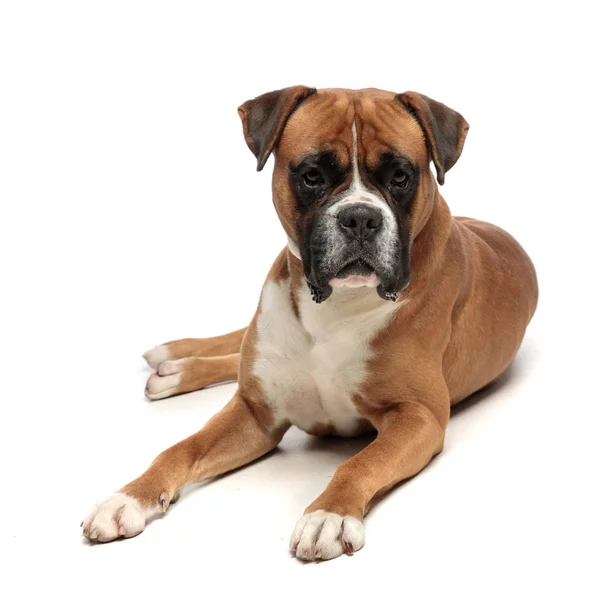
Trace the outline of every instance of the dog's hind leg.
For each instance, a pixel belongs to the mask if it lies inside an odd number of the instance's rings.
[[[160,365],[166,361],[170,361],[190,357],[209,357],[229,355],[239,353],[243,337],[247,328],[244,328],[224,335],[208,338],[189,338],[172,341],[160,345],[146,352],[143,356],[150,367],[158,370]]]
[[[147,381],[145,393],[150,400],[157,400],[183,393],[195,391],[212,384],[237,380],[240,357],[239,353],[222,356],[204,357],[187,357],[174,360],[168,360],[160,364],[157,372],[152,374]]]

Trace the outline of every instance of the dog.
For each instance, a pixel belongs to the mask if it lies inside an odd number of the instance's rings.
[[[259,172],[274,153],[273,202],[288,239],[266,278],[257,311],[248,328],[215,338],[178,340],[158,346],[143,356],[155,371],[148,380],[146,394],[151,401],[199,389],[210,384],[238,379],[238,387],[231,401],[198,432],[161,453],[146,472],[94,507],[82,524],[84,536],[99,543],[140,534],[150,518],[167,510],[184,486],[239,468],[274,449],[292,424],[313,435],[354,436],[374,429],[377,435],[362,451],[340,465],[326,489],[307,509],[294,528],[290,542],[291,553],[304,561],[325,560],[358,551],[365,543],[363,520],[373,500],[423,469],[442,449],[451,407],[499,377],[514,359],[537,305],[538,289],[534,266],[522,247],[503,229],[474,219],[453,217],[438,188],[460,156],[469,126],[461,114],[419,93],[292,87],[270,92],[242,104],[238,110],[246,143],[256,158]]]

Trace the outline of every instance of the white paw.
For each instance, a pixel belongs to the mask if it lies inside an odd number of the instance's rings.
[[[362,523],[354,517],[348,516],[343,517],[337,514],[322,510],[318,510],[302,517],[297,523],[290,540],[290,550],[296,557],[306,561],[331,559],[339,556],[344,553],[351,554],[363,547],[365,539],[364,528]]]
[[[156,400],[165,398],[175,394],[181,381],[182,373],[186,359],[181,359],[177,360],[164,362],[159,365],[158,372],[151,375],[147,381],[145,393],[150,400]]]
[[[83,535],[93,541],[106,542],[122,537],[128,538],[137,535],[143,531],[148,518],[159,511],[158,507],[154,510],[145,510],[136,499],[122,493],[116,493],[94,507],[82,524],[83,530]]]
[[[143,357],[149,366],[154,369],[158,369],[159,365],[169,359],[168,346],[163,344],[156,347],[144,353]]]

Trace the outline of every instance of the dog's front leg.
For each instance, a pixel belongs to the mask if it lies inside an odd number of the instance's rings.
[[[362,521],[373,498],[387,491],[397,483],[417,473],[427,465],[431,458],[442,450],[444,438],[444,427],[429,409],[417,402],[403,402],[385,411],[376,425],[379,432],[377,438],[358,454],[340,465],[330,483],[322,495],[306,509],[305,514],[297,524],[290,541],[291,551],[299,558],[306,560],[324,560],[334,558],[345,552],[350,554],[364,546],[364,531]]]
[[[267,453],[279,443],[288,426],[274,424],[270,409],[264,405],[245,399],[238,391],[231,401],[198,432],[161,453],[142,475],[105,500],[94,507],[82,525],[84,535],[94,541],[105,542],[120,537],[131,537],[140,533],[149,519],[166,510],[171,502],[175,501],[182,487],[226,472],[246,464]]]

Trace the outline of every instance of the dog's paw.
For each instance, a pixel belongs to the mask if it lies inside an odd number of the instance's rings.
[[[143,358],[152,369],[158,370],[159,366],[170,358],[169,353],[168,344],[161,344],[149,350],[143,354]]]
[[[290,539],[290,550],[298,558],[306,561],[327,560],[337,557],[344,553],[351,554],[363,547],[365,539],[363,524],[357,518],[350,516],[343,516],[322,510],[318,510],[303,516],[298,522]]]
[[[151,400],[156,400],[163,399],[181,392],[180,386],[182,379],[183,373],[187,359],[180,359],[176,360],[163,362],[159,365],[157,373],[154,373],[148,378],[145,391],[146,397]]]
[[[84,536],[95,542],[107,542],[120,537],[130,538],[137,535],[143,531],[149,514],[135,498],[122,493],[116,493],[94,507],[82,524]]]

